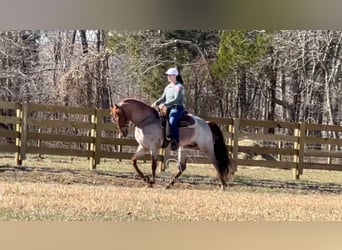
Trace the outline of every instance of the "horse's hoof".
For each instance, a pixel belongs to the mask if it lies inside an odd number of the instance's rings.
[[[148,182],[146,186],[149,188],[153,188],[153,183],[149,182],[149,184]]]
[[[147,183],[150,183],[151,182],[149,177],[148,176],[144,176],[143,180]]]
[[[154,187],[152,186],[156,183],[155,182],[154,180],[150,180],[148,183],[150,187]]]

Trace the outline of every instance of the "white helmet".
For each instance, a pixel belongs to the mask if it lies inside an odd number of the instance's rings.
[[[177,75],[175,76],[179,75],[177,68],[170,68],[165,72],[167,76],[168,75]]]

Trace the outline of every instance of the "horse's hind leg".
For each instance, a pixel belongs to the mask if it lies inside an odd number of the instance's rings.
[[[220,186],[220,188],[223,192],[227,186],[228,176],[228,172],[226,176],[222,176],[222,174],[220,172],[218,166],[217,168],[217,163],[214,163],[214,166],[217,172],[217,175],[221,183]]]
[[[152,180],[150,182],[151,185],[155,183],[155,179],[156,175],[157,163],[158,151],[156,148],[155,150],[151,150],[151,154],[152,166],[151,164],[152,170]]]
[[[224,175],[222,175],[219,169],[218,164],[219,164],[216,159],[216,158],[211,155],[209,156],[211,157],[208,157],[214,166],[216,170],[218,178],[220,181],[220,188],[223,192],[224,191],[227,185],[228,175],[228,173]]]
[[[148,153],[148,150],[144,148],[140,145],[139,145],[137,150],[136,152],[132,158],[133,163],[133,167],[134,167],[137,173],[146,183],[150,183],[150,180],[148,176],[143,174],[139,168],[137,164],[137,162],[138,158]]]
[[[187,155],[182,151],[182,148],[179,148],[178,151],[178,173],[174,175],[169,183],[165,188],[168,189],[172,186],[173,186],[175,182],[181,175],[185,170],[186,168]]]

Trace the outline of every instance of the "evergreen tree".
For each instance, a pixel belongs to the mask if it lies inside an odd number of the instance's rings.
[[[263,58],[267,55],[267,52],[270,45],[269,43],[268,36],[263,32],[243,30],[236,30],[232,31],[223,31],[221,35],[220,47],[218,53],[216,63],[212,66],[211,71],[213,78],[214,78],[213,85],[216,97],[219,104],[221,114],[226,115],[228,108],[224,104],[234,101],[229,99],[237,98],[236,103],[235,116],[242,117],[247,117],[247,113],[251,104],[250,102],[252,97],[251,93],[248,93],[249,86],[247,77],[251,72],[251,68]],[[233,92],[234,89],[238,89],[234,97],[226,94]]]

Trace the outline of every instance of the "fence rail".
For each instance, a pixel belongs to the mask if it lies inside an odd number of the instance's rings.
[[[92,170],[104,158],[131,159],[137,146],[132,134],[127,138],[120,138],[116,133],[116,128],[110,118],[109,110],[25,103],[0,102],[0,152],[15,153],[16,164],[21,165],[27,154],[38,154],[87,157]],[[223,131],[227,146],[235,166],[233,170],[237,171],[237,166],[259,166],[271,168],[293,169],[295,178],[298,180],[304,169],[342,170],[342,141],[341,137],[342,127],[316,124],[253,120],[206,117],[205,119],[218,123]],[[168,149],[162,149],[158,156],[162,169],[166,160],[171,157]],[[192,157],[194,162],[200,164],[209,162],[197,151],[197,156]],[[149,155],[142,160],[150,160]]]

